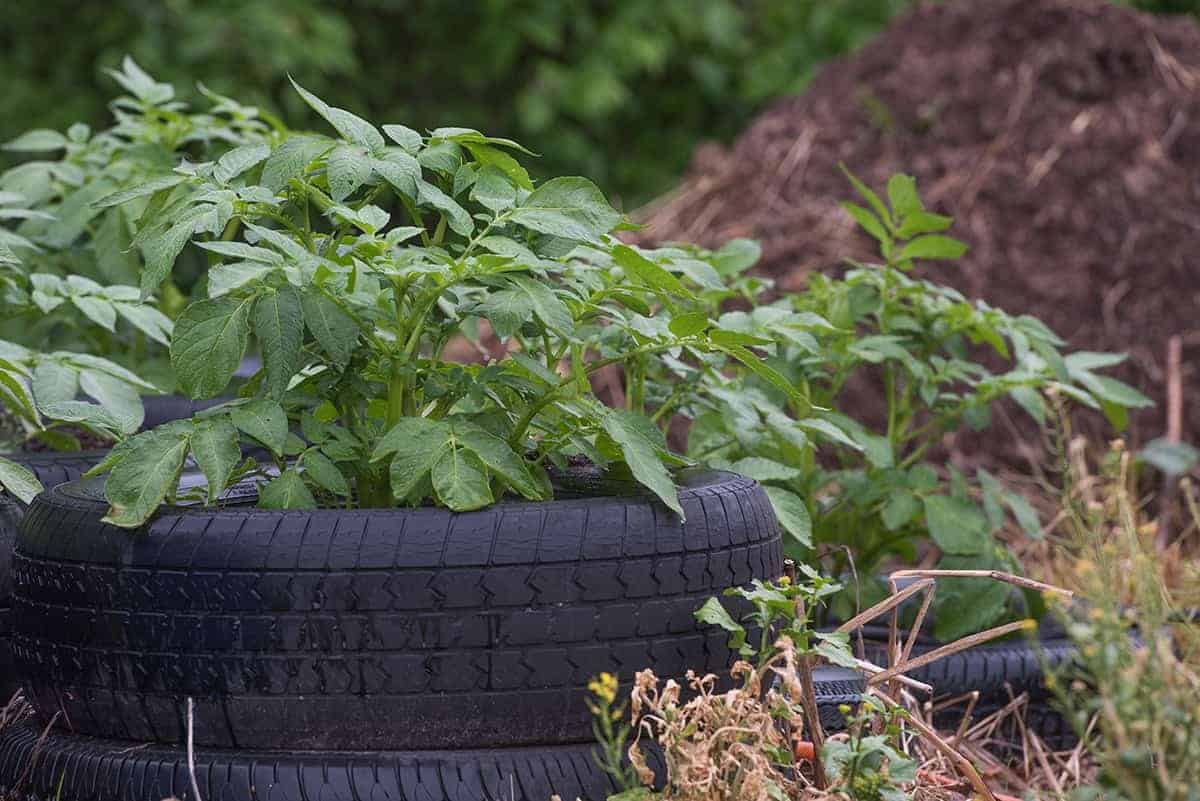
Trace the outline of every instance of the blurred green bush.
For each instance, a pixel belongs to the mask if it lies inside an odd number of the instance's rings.
[[[1155,13],[1167,13],[1200,15],[1200,0],[1119,0],[1126,4],[1144,11]]]
[[[542,154],[542,174],[579,173],[594,176],[628,209],[671,186],[700,139],[731,137],[766,100],[802,89],[817,63],[846,51],[879,29],[911,0],[347,0],[112,0],[103,4],[61,0],[9,0],[0,29],[0,142],[34,126],[62,129],[78,120],[102,126],[113,85],[104,72],[128,52],[157,79],[183,86],[196,75],[215,90],[283,112],[296,125],[311,117],[286,88],[288,73],[316,93],[367,116],[429,129],[449,121],[519,138]]]

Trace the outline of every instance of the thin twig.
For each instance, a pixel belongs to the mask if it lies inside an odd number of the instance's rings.
[[[975,646],[1021,630],[1027,630],[1034,621],[1028,620],[1021,620],[995,627],[960,639],[890,667],[882,673],[873,676],[868,679],[869,684],[875,684],[890,680],[897,675],[922,667],[945,657]]]
[[[824,741],[824,734],[816,699],[810,658],[806,653],[797,656],[796,664],[802,692],[802,705],[808,721],[808,732],[816,754],[821,755]],[[823,791],[828,786],[821,758],[813,759],[814,778],[818,789]],[[803,598],[796,598],[796,614],[798,620],[807,620]]]
[[[57,711],[51,718],[42,731],[34,745],[31,756],[17,780],[15,788],[20,789],[31,776],[41,754],[41,751],[53,727],[59,718]]]
[[[841,625],[835,630],[840,633],[849,633],[861,627],[897,607],[914,594],[934,584],[933,579],[922,579],[865,610]]]
[[[952,745],[957,746],[963,739],[972,719],[975,708],[981,695],[978,690],[974,690],[968,693],[967,706],[963,713],[963,716],[952,740]]]
[[[199,790],[196,772],[194,745],[194,700],[188,696],[187,701],[187,743],[186,747],[189,776],[195,801],[203,801]]]
[[[1056,794],[1061,797],[1064,793],[1063,788],[1059,782],[1056,774],[1052,769],[1050,765],[1040,738],[1036,733],[1029,732],[1029,741],[1032,745],[1034,754],[1044,774],[1048,779]]]
[[[1074,598],[1074,592],[1025,577],[994,570],[971,570],[910,569],[895,571],[889,575],[889,579],[914,577],[943,578],[989,578],[1011,584],[1022,588],[1045,592],[1056,593],[1068,598]]]
[[[965,735],[967,739],[982,737],[991,737],[1001,721],[1011,715],[1019,708],[1027,702],[1028,698],[1027,693],[1022,693],[1007,704],[974,724],[967,731]]]
[[[909,659],[913,648],[916,643],[934,597],[934,588],[932,588],[926,593],[913,624],[912,629],[905,643],[904,648],[900,656],[900,661],[905,662]]]
[[[996,801],[995,797],[971,762],[957,750],[939,737],[935,731],[916,716],[909,716],[908,722],[922,734],[926,739],[930,743],[948,758],[960,773],[972,786],[985,801]],[[889,696],[876,688],[870,688],[869,691],[891,706],[902,709],[905,708]]]
[[[1166,408],[1166,430],[1165,439],[1169,442],[1176,443],[1180,441],[1182,433],[1182,411],[1183,403],[1182,380],[1182,339],[1178,334],[1168,338],[1166,364],[1167,403]],[[1156,538],[1156,546],[1159,552],[1166,550],[1173,540],[1173,515],[1177,500],[1178,482],[1176,476],[1166,475],[1159,503],[1160,510]]]
[[[918,690],[928,695],[932,695],[934,691],[933,686],[909,677],[902,675],[897,675],[895,680],[907,687]],[[885,668],[874,664],[864,659],[855,658],[855,662],[858,669],[868,674],[873,675],[884,672]]]

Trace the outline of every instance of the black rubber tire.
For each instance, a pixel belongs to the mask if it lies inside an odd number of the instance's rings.
[[[17,531],[26,511],[26,504],[0,490],[0,706],[6,703],[20,687],[16,677],[9,634],[11,627],[11,563]],[[106,455],[107,449],[78,452],[13,453],[3,454],[5,458],[23,465],[30,469],[45,488],[77,479]]]
[[[1055,638],[1033,641],[1012,640],[976,646],[943,658],[909,673],[909,677],[933,685],[938,696],[953,696],[978,690],[982,699],[1009,699],[1009,687],[1015,695],[1026,692],[1033,698],[1045,698],[1049,693],[1044,683],[1045,665],[1054,668],[1067,664],[1075,658],[1076,648],[1068,638]],[[867,642],[867,660],[886,660],[886,645]],[[927,652],[934,647],[918,643],[913,650],[914,656]]]
[[[7,453],[0,455],[30,469],[45,488],[50,488],[66,482],[78,480],[83,474],[101,461],[108,453],[108,448],[71,452],[52,451]],[[0,490],[0,604],[7,606],[11,588],[9,569],[16,530],[24,514],[25,505]],[[176,419],[192,416],[195,412],[219,403],[224,399],[194,401],[178,395],[142,396],[145,415],[142,430]]]
[[[617,789],[597,766],[592,742],[533,747],[438,751],[380,752],[333,752],[200,750],[196,755],[196,774],[201,798],[284,801],[356,801],[379,798],[391,801],[544,801],[555,794],[564,799],[605,799]],[[160,801],[165,798],[189,799],[193,797],[183,748],[145,745],[53,731],[43,738],[41,729],[27,724],[10,726],[0,734],[0,798],[19,798],[23,801]],[[858,702],[863,682],[852,670],[818,667],[814,678],[827,731],[845,726],[836,704]],[[647,752],[651,766],[662,779],[662,763],[652,745]]]
[[[195,400],[180,395],[161,395],[157,396],[143,396],[144,418],[141,426],[142,430],[150,429],[169,421],[190,418],[197,412],[226,401],[228,398],[222,398]]]
[[[31,470],[44,487],[52,487],[62,483],[79,479],[86,471],[100,462],[109,452],[105,449],[77,452],[8,453],[0,455]],[[11,559],[17,531],[27,506],[17,499],[0,490],[0,605],[8,607],[12,583],[10,575]]]
[[[11,586],[10,569],[15,536],[26,509],[24,504],[0,490],[0,707],[12,696],[20,686],[15,677],[9,637],[10,626]],[[86,471],[100,462],[108,452],[107,448],[78,452],[41,452],[0,454],[32,470],[43,486],[49,488],[65,482],[79,479]],[[196,401],[177,395],[142,396],[145,413],[142,431],[169,421],[192,416],[195,412],[219,403],[222,399]]]
[[[100,462],[108,453],[108,449],[95,449],[91,450],[68,452],[45,451],[39,452],[22,452],[1,454],[5,458],[22,465],[32,471],[44,487],[48,488],[65,482],[78,480],[86,471]]]
[[[388,752],[268,752],[199,750],[196,755],[196,776],[200,797],[217,801],[363,801],[371,800],[409,801],[548,801],[554,793],[565,799],[604,800],[614,789],[608,777],[594,764],[588,743],[545,747],[462,751]],[[135,744],[53,732],[39,745],[40,730],[16,725],[0,735],[0,797],[34,801],[161,801],[168,798],[194,799],[184,750],[160,746],[140,747]]]
[[[34,500],[18,541],[15,569],[13,648],[31,698],[45,717],[57,711],[75,732],[133,741],[180,742],[186,697],[196,698],[196,741],[203,746],[269,749],[442,749],[582,742],[591,738],[585,684],[602,670],[618,674],[627,685],[636,670],[651,666],[664,678],[724,670],[731,660],[725,633],[694,621],[693,610],[725,588],[782,573],[779,529],[759,485],[727,473],[693,472],[680,477],[686,523],[641,495],[500,504],[478,512],[454,514],[442,509],[287,512],[243,508],[167,510],[135,533],[103,524],[102,483],[91,481],[62,485]]]

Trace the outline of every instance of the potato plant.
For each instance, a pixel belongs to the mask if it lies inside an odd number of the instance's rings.
[[[109,73],[125,92],[111,102],[114,125],[96,133],[80,122],[63,133],[44,129],[31,130],[2,146],[24,161],[0,174],[0,286],[6,310],[0,336],[28,346],[62,348],[110,357],[165,384],[171,380],[165,359],[172,318],[185,304],[184,294],[208,265],[201,250],[190,254],[175,276],[157,295],[138,287],[143,264],[153,265],[166,244],[155,237],[160,232],[137,226],[143,215],[157,213],[149,207],[148,183],[162,177],[181,160],[201,161],[216,158],[230,149],[283,134],[256,111],[200,87],[211,106],[202,112],[190,112],[176,98],[174,87],[157,81],[126,57],[121,69]],[[202,223],[215,235],[222,234],[224,209],[216,205]],[[159,196],[164,205],[180,200],[190,187],[180,185],[176,192]],[[149,183],[156,190],[167,186]]]
[[[1041,537],[1041,521],[1027,501],[981,467],[968,477],[938,450],[947,433],[990,426],[995,405],[1008,399],[1042,425],[1051,424],[1047,393],[1102,411],[1119,427],[1129,410],[1151,403],[1134,389],[1099,372],[1125,358],[1117,353],[1063,352],[1063,341],[1036,318],[1009,314],[912,275],[914,264],[927,260],[954,261],[967,251],[964,245],[945,234],[953,220],[924,209],[912,178],[899,174],[888,181],[886,200],[850,176],[866,205],[845,204],[845,208],[880,245],[881,264],[851,264],[839,275],[812,274],[804,291],[772,300],[752,279],[739,279],[746,310],[711,310],[716,326],[738,332],[764,349],[767,365],[810,403],[801,408],[773,382],[737,364],[664,362],[651,382],[661,387],[657,399],[686,398],[680,411],[693,419],[687,451],[692,458],[749,475],[764,483],[783,527],[792,535],[791,554],[842,578],[854,571],[862,580],[833,606],[844,616],[855,601],[865,606],[881,597],[884,587],[873,577],[889,557],[911,562],[927,537],[939,549],[943,568],[1018,568],[1014,558],[994,535],[1010,519],[1030,537]],[[950,580],[938,597],[935,634],[948,640],[995,622],[1008,608],[1010,590],[994,581]],[[867,421],[847,399],[846,388],[857,380],[859,386],[877,386],[884,402],[881,422]],[[744,255],[740,267],[753,258],[752,248],[727,246]]]
[[[652,421],[633,409],[607,407],[594,397],[588,376],[611,365],[624,365],[635,383],[657,356],[696,361],[719,353],[740,361],[802,404],[803,398],[747,348],[758,341],[710,323],[711,292],[724,293],[714,266],[674,253],[645,254],[613,237],[624,221],[595,185],[583,178],[557,178],[535,185],[520,160],[528,152],[515,142],[460,128],[441,128],[425,136],[402,125],[376,126],[297,87],[304,100],[329,123],[336,136],[306,134],[236,147],[212,162],[181,164],[99,204],[143,203],[135,237],[150,247],[139,285],[148,294],[169,278],[176,256],[190,240],[219,259],[206,275],[206,296],[190,304],[174,323],[169,352],[180,384],[193,398],[213,397],[225,391],[253,336],[264,363],[236,400],[132,438],[118,445],[97,471],[109,471],[110,522],[138,526],[165,500],[176,498],[177,480],[189,454],[207,478],[209,502],[249,473],[269,475],[258,502],[268,508],[310,508],[323,504],[381,507],[432,502],[457,510],[478,509],[506,496],[542,499],[552,495],[548,466],[566,467],[573,456],[633,477],[681,515],[669,467],[681,465]],[[445,355],[449,343],[497,339],[502,355],[476,363],[454,362]],[[269,465],[242,460],[242,440],[270,452]]]
[[[214,95],[210,113],[186,114],[166,87],[128,62],[116,77],[130,94],[114,103],[117,126],[102,134],[33,132],[9,146],[25,151],[62,150],[60,162],[28,161],[0,177],[0,213],[17,226],[0,230],[0,266],[8,308],[75,346],[46,353],[14,343],[0,354],[33,404],[25,422],[44,438],[64,419],[120,439],[137,428],[136,393],[151,387],[131,372],[93,362],[80,349],[135,363],[147,344],[168,344],[174,384],[196,399],[231,394],[234,371],[253,345],[264,366],[228,403],[120,442],[97,472],[109,472],[110,522],[137,527],[163,502],[177,501],[179,474],[189,462],[204,472],[209,503],[246,476],[264,478],[259,504],[279,508],[437,503],[457,510],[477,509],[506,497],[551,498],[551,473],[580,460],[637,480],[680,514],[670,470],[693,461],[735,470],[763,482],[795,555],[839,576],[858,572],[853,600],[868,604],[882,589],[871,578],[888,558],[913,559],[926,536],[940,550],[942,567],[1015,567],[994,534],[1010,519],[1035,538],[1042,528],[1032,507],[983,469],[969,477],[939,455],[946,433],[989,426],[994,405],[1008,399],[1045,425],[1048,392],[1102,410],[1117,425],[1147,398],[1101,372],[1121,355],[1063,352],[1063,342],[1038,320],[1006,313],[910,274],[919,260],[956,260],[966,248],[945,233],[953,221],[925,209],[910,177],[894,176],[883,198],[851,177],[865,204],[845,208],[880,245],[881,264],[851,264],[839,276],[814,275],[802,293],[774,298],[769,281],[746,274],[759,255],[756,244],[738,239],[713,252],[685,244],[641,250],[616,237],[627,224],[596,186],[582,177],[532,181],[519,143],[460,127],[421,133],[402,125],[377,126],[295,87],[335,134],[293,133],[256,110]],[[1010,598],[998,583],[958,581],[941,592],[936,633],[947,639],[988,624],[1004,613]],[[876,425],[849,409],[845,388],[863,380],[879,385],[887,417]],[[685,458],[670,453],[665,434],[679,417],[690,421]],[[463,362],[464,342],[481,357]],[[834,604],[849,612],[851,592]],[[592,388],[606,383],[604,404]]]
[[[157,394],[175,386],[165,357],[173,324],[170,317],[185,301],[174,283],[157,294],[138,288],[142,263],[162,249],[148,229],[141,238],[133,236],[137,222],[147,209],[146,182],[182,160],[215,157],[231,148],[269,137],[274,129],[253,109],[200,88],[212,105],[204,112],[190,113],[176,99],[173,87],[154,80],[129,58],[111,77],[127,92],[111,102],[115,121],[111,128],[93,133],[85,124],[72,125],[65,133],[42,129],[28,131],[2,147],[24,161],[0,174],[0,353],[5,365],[6,391],[0,398],[14,445],[30,437],[58,450],[79,450],[79,430],[113,442],[136,431],[144,418],[140,394]],[[206,222],[218,233],[219,214],[215,209]],[[190,271],[204,270],[203,251]]]
[[[60,450],[79,450],[79,444],[72,434],[62,430],[64,425],[79,425],[104,437],[118,439],[136,430],[142,422],[143,409],[139,393],[156,390],[137,376],[114,362],[88,354],[63,351],[44,353],[0,340],[0,411],[7,424],[18,429],[20,439],[35,437]],[[0,492],[7,492],[27,503],[43,488],[29,469],[0,455]],[[95,401],[79,400],[81,391]]]

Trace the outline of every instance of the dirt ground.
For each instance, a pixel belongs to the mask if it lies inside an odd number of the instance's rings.
[[[1008,311],[1034,313],[1079,349],[1127,351],[1132,358],[1120,374],[1159,402],[1133,420],[1133,435],[1143,441],[1167,432],[1168,340],[1179,338],[1182,399],[1179,432],[1185,440],[1200,440],[1200,169],[1200,28],[1192,18],[1147,15],[1097,0],[964,0],[916,8],[855,54],[825,66],[806,93],[769,107],[728,149],[710,144],[698,148],[689,174],[679,189],[642,210],[642,243],[686,239],[714,245],[733,237],[753,237],[764,244],[763,269],[788,290],[802,286],[809,271],[830,268],[846,257],[871,258],[873,249],[836,204],[852,195],[837,162],[879,188],[894,171],[915,174],[928,206],[957,218],[955,233],[972,247],[959,268],[929,264],[922,273]]]

